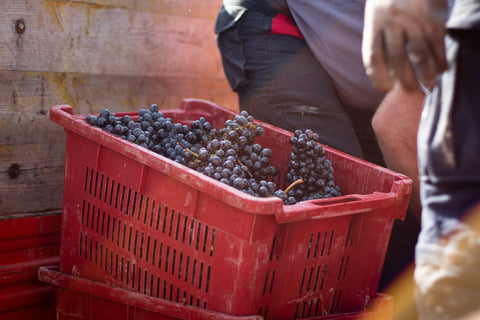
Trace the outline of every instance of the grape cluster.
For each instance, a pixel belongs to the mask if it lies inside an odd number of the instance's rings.
[[[245,110],[235,116],[233,120],[227,120],[224,128],[219,130],[212,128],[211,124],[202,117],[192,122],[190,126],[179,123],[175,123],[160,112],[158,106],[154,104],[148,109],[141,109],[135,122],[128,114],[120,118],[106,109],[102,110],[98,116],[90,115],[85,116],[86,122],[139,145],[233,187],[249,194],[261,197],[273,196],[277,190],[276,184],[270,180],[278,174],[278,169],[270,165],[269,160],[272,154],[271,149],[263,147],[255,141],[255,137],[261,136],[264,132],[263,126],[259,123],[255,124],[253,118]]]
[[[278,169],[268,163],[273,152],[268,148],[264,148],[259,144],[255,142],[255,137],[261,136],[264,131],[261,124],[254,124],[254,119],[243,110],[240,114],[235,116],[233,120],[227,120],[224,128],[216,132],[204,147],[200,148],[197,153],[185,148],[184,155],[188,162],[185,164],[191,168],[195,168],[200,172],[217,180],[249,194],[261,197],[271,196],[276,191],[277,185],[269,180],[278,174]]]
[[[341,187],[335,184],[334,171],[330,160],[326,159],[323,147],[318,142],[320,137],[310,129],[302,130],[299,129],[294,131],[294,136],[289,140],[292,147],[290,156],[286,181],[292,187],[286,190],[287,197],[284,201],[285,204],[294,204],[297,202],[306,200],[328,198],[342,195]]]
[[[286,181],[290,186],[285,190],[278,189],[272,178],[278,175],[278,169],[270,165],[271,149],[263,147],[254,140],[264,134],[264,129],[261,123],[254,124],[254,118],[245,111],[226,121],[224,128],[217,130],[203,117],[191,122],[190,126],[173,122],[171,118],[165,117],[156,104],[152,104],[148,109],[141,109],[135,122],[128,114],[120,118],[107,109],[102,110],[98,116],[88,114],[85,118],[86,122],[193,169],[214,179],[251,195],[262,197],[275,196],[281,198],[284,204],[294,204],[300,201],[341,195],[341,188],[335,185],[331,162],[324,157],[323,147],[318,144],[318,135],[311,130],[296,130],[290,141],[292,148]]]
[[[138,113],[138,117],[136,121],[132,119],[129,115],[124,115],[121,119],[107,109],[102,110],[98,116],[91,115],[87,115],[85,119],[89,124],[97,126],[115,135],[179,162],[183,162],[183,150],[185,149],[178,144],[181,143],[190,147],[201,142],[208,134],[212,129],[211,124],[204,119],[200,119],[202,124],[200,130],[192,130],[186,125],[175,123],[170,118],[166,118],[159,110],[158,106],[154,104],[148,109],[141,109]]]

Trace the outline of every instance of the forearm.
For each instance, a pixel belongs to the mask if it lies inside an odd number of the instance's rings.
[[[403,174],[409,177],[413,180],[412,193],[410,203],[410,209],[419,220],[421,213],[421,208],[419,196],[418,166],[417,161],[417,139],[418,126],[423,106],[424,96],[422,93],[408,93],[397,83],[391,91],[386,96],[377,110],[372,121],[372,126],[374,130],[387,167],[392,170]]]

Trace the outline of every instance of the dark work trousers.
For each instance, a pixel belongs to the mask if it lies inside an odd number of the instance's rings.
[[[240,109],[245,110],[255,118],[290,131],[297,129],[311,129],[319,134],[322,143],[354,156],[366,159],[377,164],[384,164],[370,123],[374,110],[359,110],[342,104],[337,97],[335,88],[331,78],[314,56],[303,39],[286,35],[271,34],[271,17],[255,11],[247,11],[237,24],[221,33],[218,38],[218,45],[221,53],[225,73],[234,91],[238,92]]]

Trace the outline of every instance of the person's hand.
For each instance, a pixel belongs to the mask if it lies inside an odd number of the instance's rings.
[[[420,84],[430,89],[435,85],[437,76],[446,69],[445,49],[444,45],[445,25],[447,14],[446,0],[367,0],[365,11],[365,22],[363,35],[362,54],[366,71],[376,87],[386,91],[392,88],[395,81],[399,81],[406,90],[413,91],[420,89]]]

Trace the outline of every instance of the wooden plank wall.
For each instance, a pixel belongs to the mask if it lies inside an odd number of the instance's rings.
[[[65,137],[62,128],[48,120],[50,107],[59,104],[73,105],[75,114],[96,113],[107,107],[116,112],[137,110],[156,102],[162,109],[177,107],[182,98],[197,98],[209,100],[237,111],[237,99],[225,80],[213,30],[216,14],[221,5],[221,0],[200,1],[196,0],[73,0],[67,1],[45,0],[27,1],[5,0],[0,2],[0,90],[0,214],[35,212],[62,208],[64,151]]]

